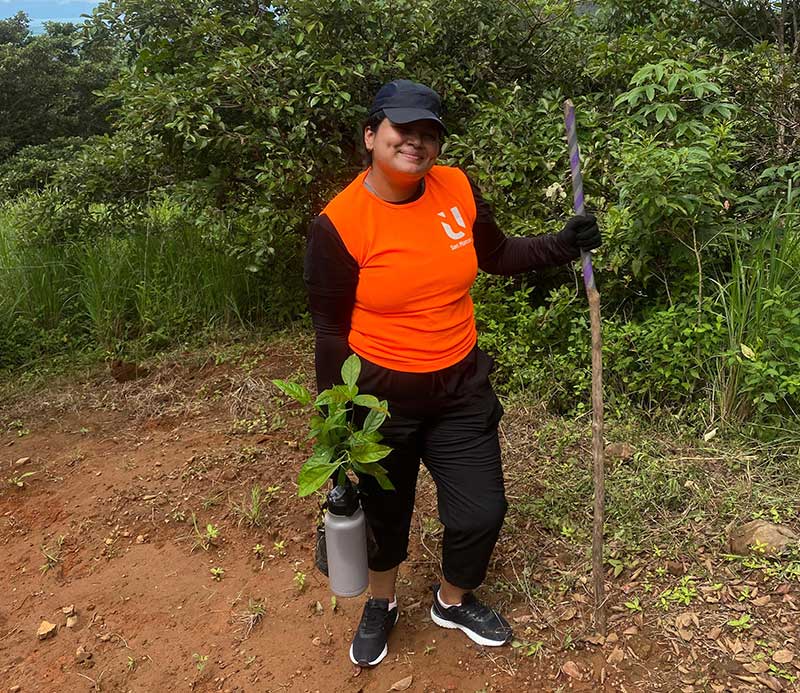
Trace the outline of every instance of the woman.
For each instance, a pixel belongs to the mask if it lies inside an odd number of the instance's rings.
[[[340,366],[350,353],[358,354],[363,364],[358,388],[388,401],[391,416],[380,429],[385,441],[394,451],[382,461],[396,490],[384,492],[371,476],[360,479],[362,504],[378,547],[369,560],[371,593],[349,652],[354,664],[373,667],[386,656],[388,635],[398,618],[395,585],[398,567],[405,559],[420,459],[426,464],[437,487],[439,516],[444,526],[441,585],[435,585],[430,618],[439,626],[460,630],[480,645],[499,646],[511,640],[511,629],[506,619],[471,594],[483,581],[507,509],[497,429],[503,410],[488,381],[492,360],[477,348],[473,308],[469,292],[479,269],[502,276],[566,263],[600,244],[600,233],[594,216],[572,217],[560,233],[532,238],[505,238],[478,189],[460,169],[435,165],[445,128],[440,118],[440,99],[432,89],[404,79],[385,84],[376,95],[362,134],[371,165],[330,202],[312,224],[305,262],[305,276],[316,335],[316,383],[321,390],[337,382]]]

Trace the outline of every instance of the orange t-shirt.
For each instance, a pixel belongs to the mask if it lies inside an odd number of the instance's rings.
[[[381,200],[363,185],[367,172],[362,173],[323,210],[335,227],[348,252],[358,264],[359,273],[348,341],[351,349],[368,360],[395,371],[429,372],[450,366],[465,357],[477,342],[473,306],[469,291],[477,275],[478,263],[473,241],[473,226],[476,216],[476,205],[469,181],[460,169],[435,165],[425,177],[425,190],[417,200],[399,205]]]

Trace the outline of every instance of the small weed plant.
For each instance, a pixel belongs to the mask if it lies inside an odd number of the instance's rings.
[[[750,613],[743,613],[739,618],[728,620],[727,625],[737,632],[748,630],[753,626]]]
[[[685,606],[689,605],[693,599],[697,596],[697,591],[691,576],[684,576],[676,587],[665,589],[659,597],[659,604],[665,611],[669,610],[670,606],[675,604]]]
[[[519,655],[527,657],[540,657],[543,653],[544,642],[540,640],[538,641],[530,642],[522,640],[514,640],[512,643],[512,647]]]
[[[199,673],[203,672],[207,664],[208,660],[208,655],[204,655],[197,653],[193,653],[192,657],[195,663],[195,667]]]
[[[625,602],[625,607],[634,613],[640,613],[643,611],[643,607],[641,606],[640,601],[638,597],[634,597],[632,600]]]
[[[237,620],[241,627],[241,634],[242,640],[247,639],[255,626],[259,624],[263,619],[266,613],[265,605],[263,601],[255,600],[249,597],[247,609],[238,615]]]
[[[192,515],[192,521],[195,540],[192,549],[193,551],[198,548],[207,551],[214,545],[219,536],[219,530],[215,525],[208,523],[202,532],[199,527],[194,512]]]
[[[224,568],[218,567],[212,567],[210,570],[212,577],[215,581],[221,581],[224,576],[225,572]]]
[[[386,401],[369,394],[361,394],[356,384],[361,370],[361,362],[357,355],[353,354],[345,360],[341,370],[343,384],[337,385],[323,391],[312,401],[312,396],[308,389],[298,383],[282,380],[272,380],[273,384],[284,393],[304,406],[313,405],[314,411],[310,420],[310,437],[315,440],[313,452],[301,469],[298,480],[298,496],[304,497],[318,490],[328,479],[337,473],[337,483],[344,483],[347,473],[351,471],[374,476],[383,489],[393,489],[385,469],[377,463],[391,452],[391,447],[380,444],[381,436],[378,429],[389,414]],[[370,409],[360,428],[355,422],[354,410],[356,406]]]
[[[262,526],[266,519],[266,510],[271,500],[280,488],[279,486],[271,486],[266,489],[262,488],[259,484],[255,484],[251,489],[249,499],[245,499],[240,503],[233,506],[234,511],[239,517],[238,523],[240,527],[243,523],[253,528]]]
[[[27,472],[17,475],[13,475],[8,478],[8,483],[12,486],[18,488],[23,488],[25,484],[25,479],[26,479],[36,474],[36,472]]]

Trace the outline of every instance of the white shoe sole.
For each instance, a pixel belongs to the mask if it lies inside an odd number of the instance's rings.
[[[353,646],[352,642],[349,651],[349,658],[354,665],[361,666],[375,666],[381,662],[385,658],[388,653],[388,644],[384,646],[382,651],[375,660],[371,661],[366,664],[361,664],[354,658]],[[394,625],[396,625],[399,619],[399,608],[396,613]]]
[[[358,666],[375,666],[381,662],[385,658],[388,653],[388,645],[384,646],[383,650],[376,659],[365,664],[360,663],[354,658],[353,649],[353,645],[352,643],[349,652],[349,656],[352,663]]]
[[[464,626],[442,618],[436,614],[432,606],[430,614],[433,622],[437,625],[444,628],[461,630],[466,636],[474,642],[482,646],[497,647],[504,645],[508,642],[508,638],[501,641],[487,639],[475,633]]]

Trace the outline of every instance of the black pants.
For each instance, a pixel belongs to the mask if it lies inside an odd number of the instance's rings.
[[[408,541],[420,461],[425,463],[437,487],[439,517],[444,526],[442,568],[446,581],[464,589],[473,589],[482,583],[507,509],[497,428],[504,411],[487,378],[492,367],[492,360],[476,347],[464,360],[445,369],[428,373],[407,373],[390,370],[362,359],[362,370],[358,384],[361,391],[388,400],[391,415],[380,428],[384,443],[392,447],[394,451],[381,462],[395,487],[395,491],[383,491],[373,477],[361,476],[359,485],[362,495],[362,505],[377,545],[369,561],[371,570],[386,571],[398,565],[407,558]]]

